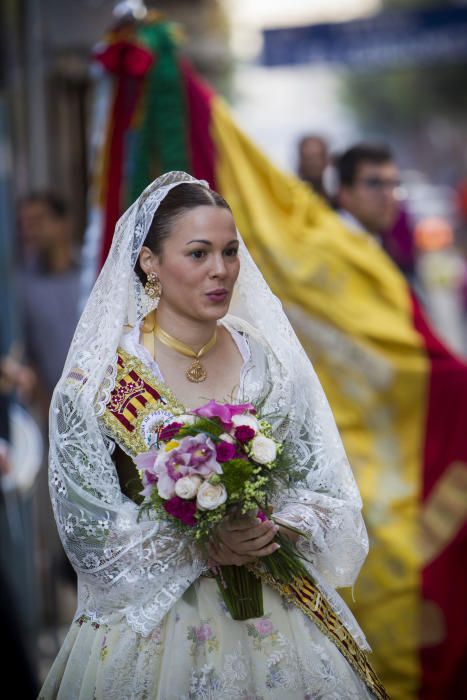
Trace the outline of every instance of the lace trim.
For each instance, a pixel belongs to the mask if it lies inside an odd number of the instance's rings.
[[[109,402],[111,393],[114,389],[117,378],[117,354],[115,354],[114,360],[111,366],[109,366],[108,370],[100,387],[95,403],[96,416],[100,417],[105,411],[106,406]]]

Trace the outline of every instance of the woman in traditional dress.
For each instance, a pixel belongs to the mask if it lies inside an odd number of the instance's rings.
[[[203,181],[177,171],[157,178],[118,221],[112,247],[80,320],[51,408],[50,486],[57,525],[79,581],[79,609],[42,689],[41,700],[188,699],[331,699],[386,697],[366,658],[367,645],[360,628],[333,588],[352,585],[368,551],[367,537],[361,514],[361,501],[323,390],[281,308],[242,243],[228,204]],[[275,437],[286,443],[299,468],[300,480],[274,504],[275,522],[246,516],[225,518],[207,553],[167,521],[139,515],[138,498],[142,487],[132,458],[154,446],[159,430],[175,417],[209,401],[251,402],[272,418]],[[276,549],[277,522],[301,531],[295,545],[304,556],[310,576],[292,590],[266,576],[263,583],[264,615],[241,622],[230,617],[209,567],[214,562],[223,565],[258,564]]]

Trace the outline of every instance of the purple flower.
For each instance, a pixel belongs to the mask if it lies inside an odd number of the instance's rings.
[[[265,515],[263,511],[259,510],[257,513],[256,517],[263,522],[267,520],[268,520],[267,516]]]
[[[191,412],[203,418],[218,418],[222,424],[226,429],[230,429],[232,424],[231,420],[233,415],[241,414],[248,411],[255,412],[254,406],[251,403],[234,405],[226,404],[220,404],[213,400],[211,400],[205,405]]]
[[[222,440],[216,444],[216,453],[217,461],[221,463],[226,462],[236,457],[236,446],[233,444]]]
[[[155,462],[158,455],[158,451],[154,448],[139,454],[133,459],[138,469],[152,471],[154,467]]]
[[[158,481],[157,475],[152,472],[148,470],[144,470],[142,474],[142,481],[144,488],[140,493],[141,496],[142,494],[145,498],[150,496],[154,488]]]
[[[222,470],[216,458],[216,449],[214,443],[206,434],[202,433],[193,437],[189,436],[183,438],[176,452],[183,452],[186,457],[186,462],[189,474],[198,474],[206,478],[213,473],[221,474]]]
[[[158,480],[158,477],[154,468],[158,452],[155,448],[135,456],[134,461],[138,469],[142,470],[142,481],[144,488],[140,493],[142,495],[146,498],[150,496],[153,489]]]
[[[234,436],[239,442],[243,444],[248,442],[254,438],[256,434],[252,427],[242,425],[237,427],[234,432]]]
[[[167,513],[178,519],[187,526],[195,526],[197,522],[194,516],[196,512],[197,507],[195,502],[182,499],[175,495],[174,497],[164,502],[163,506]]]
[[[188,469],[187,464],[188,458],[177,447],[167,452],[164,450],[160,450],[154,466],[154,471],[158,477],[158,492],[161,497],[165,499],[171,499],[175,494],[175,482],[180,478],[188,474]]]
[[[216,458],[216,450],[214,444],[207,435],[202,433],[193,437],[189,435],[180,441],[177,446],[169,450],[159,450],[152,472],[158,475],[158,482],[157,486],[159,495],[165,499],[171,499],[175,494],[175,482],[182,477],[189,475],[197,475],[207,478],[213,473],[222,474],[222,469]]]
[[[159,436],[159,439],[166,442],[170,441],[178,432],[181,427],[183,427],[183,424],[178,422],[173,422],[161,429]]]

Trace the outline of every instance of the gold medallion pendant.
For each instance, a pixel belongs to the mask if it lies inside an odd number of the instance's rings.
[[[187,379],[191,382],[195,383],[199,383],[205,381],[207,377],[207,371],[196,357],[193,362],[189,368],[185,372]]]
[[[207,370],[201,363],[199,358],[206,354],[215,345],[217,338],[217,329],[214,333],[210,340],[197,352],[181,341],[175,338],[159,327],[155,319],[153,330],[154,336],[158,338],[165,345],[185,356],[193,359],[192,363],[185,373],[186,378],[191,382],[198,383],[205,381],[207,377]]]

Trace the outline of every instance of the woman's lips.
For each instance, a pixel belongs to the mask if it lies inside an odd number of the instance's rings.
[[[220,290],[214,290],[210,292],[209,291],[206,295],[211,301],[219,303],[224,302],[227,297],[229,293],[227,290],[223,289],[218,289]]]

